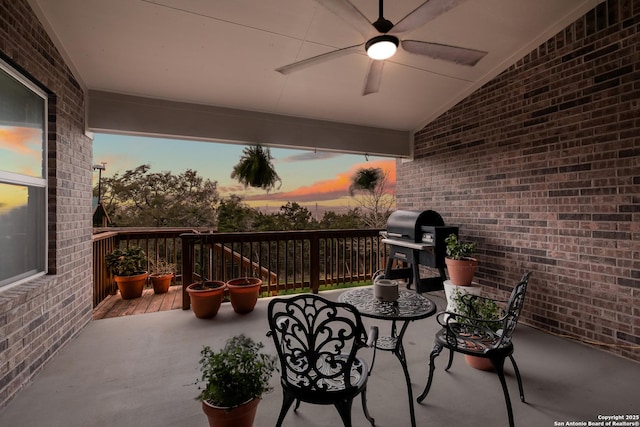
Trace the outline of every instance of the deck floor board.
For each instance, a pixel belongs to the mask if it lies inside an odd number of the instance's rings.
[[[93,311],[93,320],[116,317],[177,309],[182,307],[182,291],[181,286],[171,286],[167,293],[156,295],[152,288],[145,288],[142,297],[130,300],[123,300],[119,294],[114,295],[110,295],[97,306]]]

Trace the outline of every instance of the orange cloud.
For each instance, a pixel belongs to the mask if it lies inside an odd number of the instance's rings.
[[[348,195],[352,177],[359,168],[381,168],[387,175],[387,191],[391,193],[395,191],[396,175],[395,159],[366,162],[352,166],[347,172],[339,173],[335,178],[314,183],[309,186],[304,186],[288,192],[279,192],[246,197],[246,201],[257,200],[280,200],[303,201],[310,201],[331,200]]]
[[[41,141],[41,132],[39,129],[22,127],[0,127],[0,147],[23,155],[27,155],[31,156],[35,155],[39,156],[42,142]]]

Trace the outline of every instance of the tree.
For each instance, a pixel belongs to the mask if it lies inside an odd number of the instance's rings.
[[[264,213],[256,209],[256,216],[254,224],[255,231],[275,231],[280,230],[279,219],[278,214],[268,213]]]
[[[150,173],[150,165],[141,165],[134,169],[125,171],[122,175],[115,174],[112,178],[102,178],[103,204],[111,219],[114,226],[151,226],[155,227],[186,226],[194,227],[215,226],[216,221],[215,208],[219,199],[216,182],[201,177],[194,171],[190,169],[178,175],[174,175],[170,172]],[[97,186],[93,193],[97,195]]]
[[[238,164],[235,165],[231,174],[231,178],[236,179],[246,187],[249,186],[257,188],[262,188],[268,192],[275,187],[276,182],[282,182],[276,171],[272,163],[273,159],[269,148],[264,148],[258,145],[245,148]]]
[[[362,220],[359,208],[351,209],[346,213],[340,214],[333,211],[326,211],[319,223],[319,227],[323,229],[355,229],[362,228],[364,224]]]
[[[259,213],[254,209],[242,202],[242,197],[235,195],[230,195],[229,198],[221,200],[218,210],[218,231],[223,232],[239,232],[254,231],[256,219]]]
[[[380,168],[359,168],[352,177],[349,192],[363,212],[362,218],[364,222],[365,226],[372,228],[384,228],[388,217],[395,203],[395,199],[393,195],[389,194],[385,191],[388,175]]]
[[[315,222],[310,211],[296,202],[289,202],[285,205],[281,206],[280,211],[277,215],[278,219],[279,230],[301,230],[314,228]]]

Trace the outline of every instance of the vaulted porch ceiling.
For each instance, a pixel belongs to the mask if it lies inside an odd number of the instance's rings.
[[[284,76],[274,70],[278,67],[323,53],[364,42],[362,34],[314,0],[28,0],[89,95],[89,130],[171,136],[210,140],[340,150],[407,157],[411,155],[411,135],[602,1],[596,0],[472,0],[464,2],[402,38],[466,47],[489,52],[473,68],[400,51],[385,63],[379,93],[361,95],[369,61],[364,49]],[[386,0],[383,15],[395,24],[421,4],[423,0]],[[351,0],[370,22],[378,19],[378,0]],[[153,112],[162,111],[163,120],[153,119]]]

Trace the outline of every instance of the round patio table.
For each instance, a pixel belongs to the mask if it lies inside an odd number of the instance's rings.
[[[390,351],[397,357],[401,364],[407,385],[411,423],[412,427],[416,427],[413,399],[410,376],[407,366],[405,352],[403,345],[403,338],[409,323],[415,320],[423,319],[433,315],[437,309],[436,304],[428,298],[416,292],[405,290],[400,290],[398,300],[393,302],[383,302],[378,300],[373,296],[373,287],[365,287],[351,289],[344,292],[339,296],[339,301],[351,304],[357,309],[362,316],[372,318],[391,321],[391,332],[389,336],[381,336],[376,343],[376,348],[385,351]],[[397,323],[401,324],[399,329]]]

